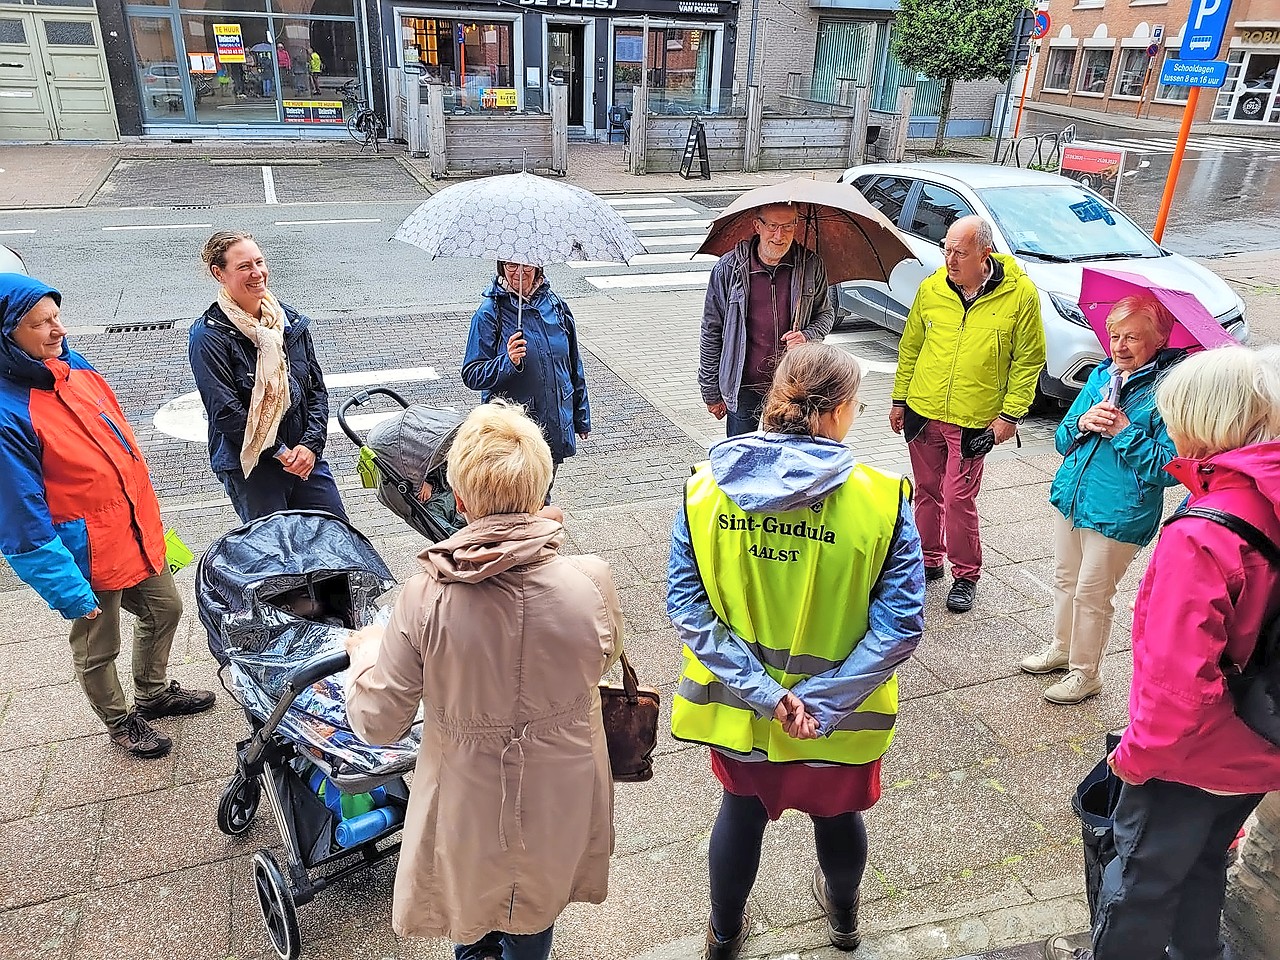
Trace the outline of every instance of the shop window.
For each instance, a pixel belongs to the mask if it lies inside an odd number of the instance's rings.
[[[510,24],[505,22],[488,23],[414,17],[403,17],[404,62],[421,64],[426,81],[442,83],[446,87],[445,110],[457,113],[471,113],[499,102],[508,110],[509,99],[514,99],[515,79],[513,69],[514,58]],[[505,96],[485,92],[491,90],[513,91]]]
[[[644,49],[642,28],[620,27],[614,31],[614,53],[613,104],[633,110],[635,90],[640,86],[641,69],[647,69],[651,106],[658,113],[689,114],[707,112],[711,105],[711,69],[715,33],[707,30],[650,28],[648,50]]]
[[[1067,92],[1071,89],[1071,84],[1075,66],[1076,48],[1053,48],[1050,52],[1043,89]]]
[[[1126,48],[1122,53],[1114,84],[1114,92],[1115,96],[1136,98],[1141,95],[1144,81],[1149,62],[1145,49],[1137,48]]]
[[[1154,95],[1154,99],[1162,101],[1184,103],[1188,99],[1189,86],[1159,84]],[[1165,49],[1162,62],[1156,75],[1163,73],[1163,66],[1171,61],[1179,59],[1180,51],[1175,49]]]
[[[179,6],[185,11],[204,12],[220,12],[229,11],[266,13],[266,0],[180,0]]]
[[[1113,49],[1085,49],[1078,84],[1077,91],[1081,93],[1098,94],[1105,94],[1109,74],[1114,53]]]

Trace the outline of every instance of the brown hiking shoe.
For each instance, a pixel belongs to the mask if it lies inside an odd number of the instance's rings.
[[[157,731],[135,711],[129,713],[120,725],[109,729],[110,738],[116,745],[142,759],[154,759],[164,757],[170,752],[172,745],[171,739]]]
[[[183,689],[177,680],[172,680],[167,689],[157,696],[149,698],[135,698],[135,707],[138,715],[145,719],[196,714],[212,708],[215,702],[215,695],[209,691]]]
[[[751,923],[749,915],[744,912],[740,927],[736,935],[726,941],[720,940],[709,921],[708,922],[703,960],[739,960],[746,941],[750,935]]]
[[[860,897],[860,892],[856,892],[852,906],[845,908],[837,907],[830,901],[825,879],[820,866],[815,868],[812,886],[813,896],[826,914],[828,920],[829,938],[832,945],[843,951],[854,951],[860,944],[860,936],[858,928],[858,916]]]

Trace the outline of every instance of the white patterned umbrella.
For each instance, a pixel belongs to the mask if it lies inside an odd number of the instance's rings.
[[[400,226],[392,238],[421,248],[432,257],[466,257],[510,261],[538,267],[581,260],[625,262],[646,249],[618,213],[602,199],[580,187],[526,173],[487,177],[447,187],[421,204]]]

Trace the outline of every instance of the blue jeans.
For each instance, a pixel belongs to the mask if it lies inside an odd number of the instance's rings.
[[[530,960],[548,960],[551,953],[553,926],[539,933],[528,935],[509,934],[497,931],[491,932],[475,943],[468,945],[454,945],[454,960]]]
[[[760,427],[760,419],[766,394],[744,387],[739,391],[736,411],[728,411],[726,419],[726,437],[733,437],[757,431]]]
[[[1225,896],[1227,851],[1247,818],[1261,801],[1264,795],[1217,796],[1183,784],[1152,779],[1141,786],[1123,785],[1114,816],[1114,834],[1117,856],[1105,870],[1093,943],[1096,960],[1221,960],[1223,953],[1219,930]]]
[[[261,460],[247,479],[240,470],[217,472],[242,523],[282,510],[319,510],[333,514],[344,521],[348,519],[336,484],[327,462],[318,459],[307,481],[287,472],[277,460],[272,458]]]

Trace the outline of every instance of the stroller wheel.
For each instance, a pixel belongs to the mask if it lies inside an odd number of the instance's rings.
[[[260,786],[257,779],[247,779],[238,771],[232,778],[223,792],[218,806],[217,819],[219,830],[228,836],[239,837],[246,833],[252,824],[260,799]]]
[[[255,887],[262,915],[273,947],[280,960],[296,960],[300,953],[300,940],[296,909],[291,889],[273,854],[261,849],[253,856]]]

